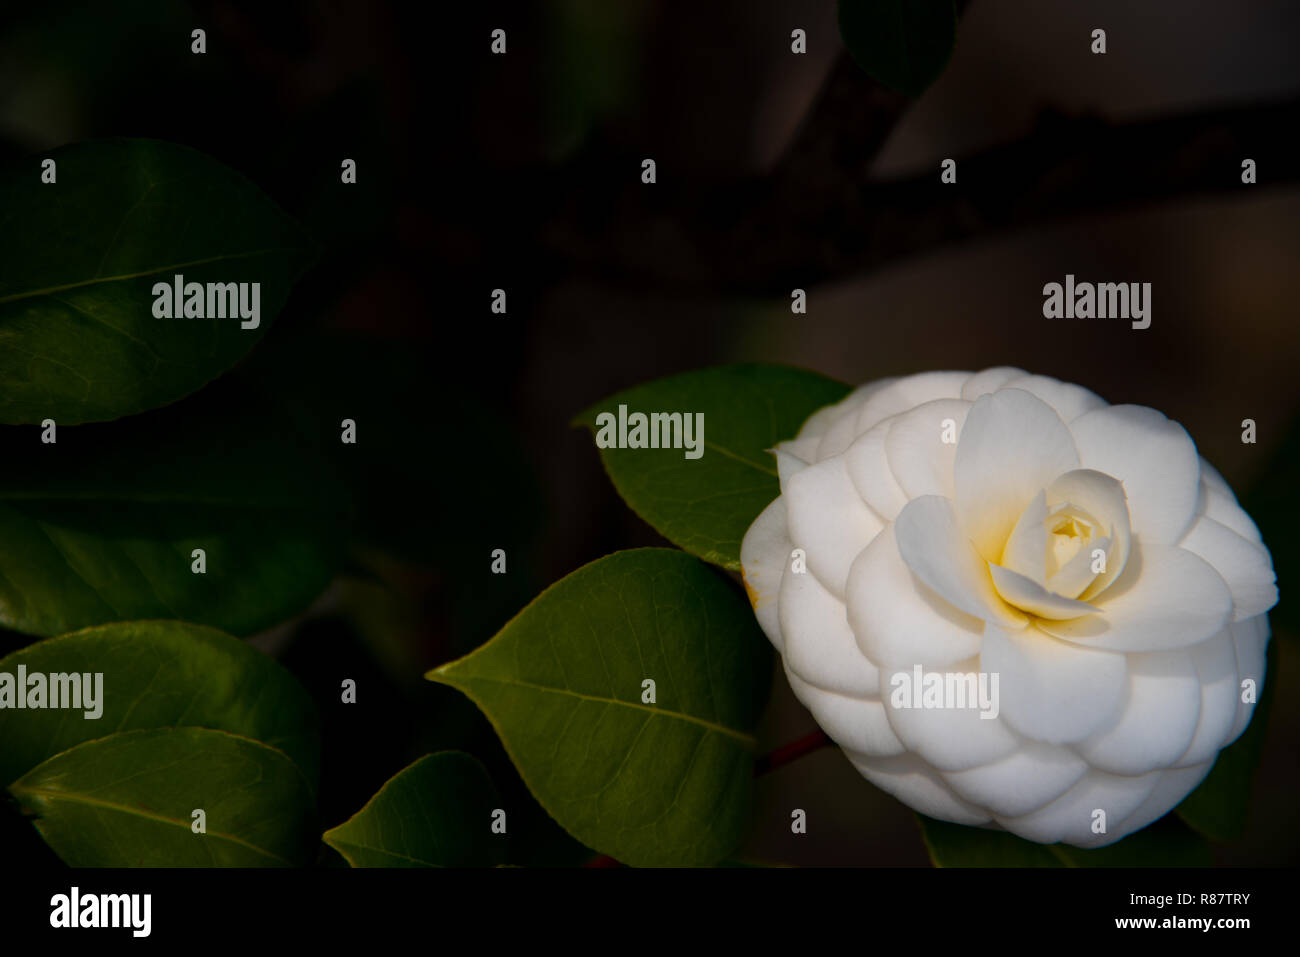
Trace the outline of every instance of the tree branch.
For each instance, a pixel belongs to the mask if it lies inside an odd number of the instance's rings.
[[[1300,161],[1286,141],[1300,120],[1300,99],[1115,125],[1097,119],[1046,112],[1026,139],[958,160],[958,183],[941,185],[938,168],[916,177],[893,181],[869,181],[867,168],[908,101],[878,85],[842,56],[790,150],[770,176],[737,184],[677,182],[671,169],[659,170],[659,182],[650,187],[638,181],[639,161],[597,150],[575,166],[576,181],[549,184],[559,198],[539,240],[558,264],[617,282],[685,292],[696,288],[766,296],[868,272],[889,261],[967,239],[1027,227],[1070,216],[1218,192],[1253,190],[1300,180]],[[1260,186],[1241,184],[1241,161],[1249,156],[1259,163]]]

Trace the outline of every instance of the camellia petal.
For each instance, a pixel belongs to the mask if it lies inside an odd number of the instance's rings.
[[[1200,680],[1188,652],[1181,651],[1128,655],[1128,696],[1115,722],[1078,745],[1078,751],[1094,768],[1120,775],[1136,775],[1171,766],[1186,752],[1194,737],[1199,718],[1201,698]]]
[[[819,439],[839,420],[846,417],[853,418],[864,403],[872,396],[890,387],[898,380],[894,376],[870,382],[858,387],[838,402],[818,410],[807,419],[798,434],[798,439],[815,438]]]
[[[863,654],[883,669],[911,668],[916,663],[927,669],[944,668],[978,654],[984,627],[982,620],[958,611],[936,594],[909,570],[898,551],[894,527],[890,526],[880,534],[855,562],[849,577],[847,611],[849,622]]]
[[[1001,716],[1016,730],[1031,739],[1051,744],[1079,742],[1107,725],[1121,709],[1126,689],[1127,666],[1125,655],[1105,651],[1086,649],[1055,639],[1033,627],[1012,633],[988,624],[981,653],[981,671],[1000,674]]]
[[[1082,593],[1092,591],[1090,587],[1102,573],[1094,571],[1099,555],[1106,561],[1109,569],[1110,556],[1120,554],[1120,549],[1112,550],[1113,538],[1106,536],[1093,540],[1072,559],[1047,580],[1047,590],[1063,597],[1072,597],[1082,599]]]
[[[1237,714],[1226,744],[1236,740],[1245,729],[1263,692],[1266,675],[1266,648],[1269,635],[1269,627],[1265,615],[1234,624],[1230,628],[1235,647],[1240,691],[1237,696]],[[1243,685],[1250,682],[1249,689]]]
[[[969,377],[969,372],[927,372],[904,377],[897,380],[887,389],[873,395],[857,412],[855,424],[857,434],[861,435],[878,424],[893,416],[937,399],[959,399],[962,387]]]
[[[1068,423],[1085,413],[1106,406],[1106,402],[1090,390],[1074,384],[1039,375],[1030,375],[1008,380],[1000,386],[1005,389],[1018,389],[1031,393],[1052,407],[1064,422]]]
[[[1193,521],[1197,504],[1201,461],[1193,443],[1182,426],[1153,409],[1132,405],[1122,405],[1093,410],[1076,419],[1070,426],[1083,467],[1097,470],[1122,482],[1127,496],[1132,532],[1151,544],[1171,544],[1179,540]]]
[[[845,604],[829,592],[814,575],[786,569],[781,587],[779,604],[783,635],[788,635],[783,653],[786,667],[810,684],[829,691],[861,698],[877,696],[880,679],[879,669],[859,651],[855,636],[847,621]]]
[[[992,818],[988,812],[959,798],[933,768],[916,755],[904,754],[887,758],[866,758],[848,752],[848,757],[861,774],[882,790],[898,798],[914,810],[932,817],[961,824],[978,825],[987,823]]]
[[[1005,366],[992,368],[971,375],[962,385],[960,397],[967,401],[973,402],[983,395],[995,392],[1003,387],[1011,380],[1025,377],[1029,374],[1020,368]]]
[[[996,761],[966,770],[945,773],[944,778],[960,796],[976,805],[987,808],[995,815],[1002,817],[1015,817],[1027,814],[1052,802],[1074,786],[1088,770],[1088,764],[1068,747],[1029,741],[1025,743],[1016,751]]]
[[[841,456],[813,465],[791,477],[788,490],[783,496],[787,501],[789,535],[796,546],[806,549],[808,568],[820,578],[830,591],[842,600],[848,571],[857,555],[873,540],[883,527],[881,520],[871,512],[858,494],[848,474],[845,461]]]
[[[1255,522],[1237,503],[1232,495],[1217,489],[1203,481],[1201,488],[1197,514],[1211,519],[1229,528],[1247,540],[1257,543],[1262,543],[1262,537]]]
[[[892,728],[905,746],[939,771],[961,771],[996,761],[1012,753],[1023,742],[990,710],[992,718],[983,717],[980,705],[978,662],[973,659],[944,673],[930,672],[963,697],[960,705],[945,700],[946,707],[925,707],[923,701],[908,700],[905,706],[894,706],[904,696],[897,694],[913,685],[914,674],[906,670],[892,673],[888,670],[881,672],[879,692]],[[985,675],[985,694],[990,689]]]
[[[812,713],[818,724],[840,747],[865,755],[890,756],[905,753],[905,747],[896,737],[886,715],[883,703],[877,699],[862,699],[821,689],[807,683],[787,667],[786,674],[792,690],[800,701]]]
[[[1039,627],[1053,635],[1092,648],[1131,652],[1170,650],[1190,646],[1212,637],[1230,621],[1233,607],[1232,597],[1224,580],[1213,567],[1197,556],[1176,546],[1135,543],[1124,573],[1099,598],[1100,613],[1063,621],[1042,620]]]
[[[1092,769],[1067,792],[1047,806],[1027,815],[1013,818],[998,818],[999,823],[1018,836],[1043,843],[1063,842],[1084,848],[1102,846],[1113,842],[1124,832],[1111,825],[1118,825],[1141,807],[1155,789],[1164,772],[1153,772],[1137,777],[1112,775]],[[1105,828],[1101,831],[1093,830],[1100,824]]]
[[[866,385],[808,418],[797,437],[776,446],[782,495],[754,521],[740,549],[745,579],[760,624],[778,650],[792,691],[866,779],[923,814],[954,823],[1002,828],[1029,840],[1100,848],[1157,820],[1186,797],[1250,721],[1264,687],[1269,608],[1278,600],[1271,557],[1225,479],[1200,457],[1183,428],[1152,409],[1110,405],[1083,387],[1004,366],[975,373],[929,373]]]
[[[1020,610],[1045,619],[1070,619],[1093,613],[1097,609],[1086,603],[1054,594],[1030,579],[1015,572],[997,565],[990,564],[989,568],[997,592],[1007,603]]]
[[[989,561],[999,561],[1005,545],[1021,514],[1039,491],[1064,472],[1078,467],[1079,461],[1069,429],[1045,402],[1021,390],[1005,390],[980,397],[970,410],[957,447],[954,465],[957,511],[964,529],[981,555]]]
[[[1117,824],[1110,822],[1111,831],[1126,835],[1147,826],[1165,815],[1204,780],[1211,768],[1212,761],[1196,765],[1171,769],[1160,772],[1156,785],[1143,803],[1139,807]]]
[[[899,485],[889,465],[885,444],[890,425],[886,422],[870,430],[855,440],[853,444],[844,454],[850,476],[859,493],[870,508],[884,520],[893,521],[909,500]]]
[[[940,496],[925,496],[911,501],[895,521],[895,531],[900,555],[913,573],[923,582],[957,609],[969,615],[1013,627],[1024,627],[1026,617],[1006,604],[996,591],[986,563],[982,561],[959,527],[951,502]]]
[[[1237,714],[1238,690],[1238,678],[1235,648],[1230,627],[1213,638],[1192,647],[1188,651],[1199,678],[1201,698],[1197,728],[1191,743],[1175,764],[1176,768],[1198,765],[1212,760],[1232,730]]]
[[[759,516],[749,528],[742,542],[740,555],[746,591],[760,626],[779,653],[783,653],[783,641],[779,621],[779,595],[784,572],[789,563],[793,544],[788,538],[785,499],[779,496]]]
[[[1200,516],[1179,544],[1180,547],[1202,558],[1216,570],[1228,586],[1234,604],[1234,620],[1239,621],[1264,613],[1276,604],[1278,596],[1270,553],[1264,546],[1248,540],[1227,527],[1205,516]]]
[[[1000,560],[1003,566],[1041,585],[1046,585],[1047,520],[1048,514],[1045,490],[1041,490],[1025,509],[1009,537]]]
[[[959,399],[941,399],[925,403],[891,418],[885,444],[890,469],[908,499],[929,495],[938,495],[951,499],[955,493],[953,485],[953,462],[959,436],[971,404]]]
[[[1106,530],[1106,537],[1114,542],[1115,548],[1105,554],[1105,571],[1098,573],[1090,585],[1078,597],[1086,601],[1101,593],[1123,572],[1131,546],[1131,524],[1124,488],[1115,478],[1090,469],[1079,469],[1065,473],[1053,481],[1046,490],[1046,499],[1049,505],[1068,503],[1086,510],[1098,520]],[[1089,561],[1093,557],[1089,547]]]

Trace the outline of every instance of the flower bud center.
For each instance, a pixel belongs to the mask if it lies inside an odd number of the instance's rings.
[[[1067,503],[1053,509],[1047,520],[1048,532],[1046,556],[1046,571],[1049,578],[1074,558],[1094,537],[1100,527],[1100,523],[1083,509]]]

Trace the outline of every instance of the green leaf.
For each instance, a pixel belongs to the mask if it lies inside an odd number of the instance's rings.
[[[230,367],[262,337],[287,298],[292,285],[314,256],[310,242],[300,227],[244,177],[203,154],[179,145],[144,139],[115,139],[68,146],[47,154],[58,166],[55,184],[41,182],[43,156],[27,158],[0,178],[0,422],[13,424],[55,419],[60,425],[112,419],[167,404],[198,389]],[[242,329],[240,319],[154,318],[154,283],[171,282],[179,272],[186,282],[260,282],[260,326]]]
[[[1276,676],[1280,675],[1277,664],[1278,645],[1276,636],[1269,641],[1263,689],[1251,722],[1234,743],[1220,752],[1209,775],[1176,809],[1177,815],[1190,826],[1213,840],[1225,842],[1239,839],[1245,834],[1253,780],[1262,754],[1275,692]]]
[[[109,867],[300,866],[312,861],[318,840],[312,795],[300,770],[285,754],[264,744],[224,732],[191,727],[129,731],[80,744],[45,761],[9,787],[22,812],[35,817],[34,826],[65,863],[75,867]],[[204,810],[206,833],[194,834],[192,811]]]
[[[596,417],[607,412],[617,419],[620,405],[627,406],[627,414],[660,412],[704,415],[703,453],[698,459],[687,459],[683,448],[601,448],[600,453],[605,468],[622,497],[638,515],[674,544],[705,560],[738,572],[740,543],[755,517],[780,494],[776,465],[768,451],[782,440],[791,439],[811,413],[846,396],[849,387],[812,372],[781,366],[754,364],[717,367],[660,379],[623,391],[585,410],[574,421],[600,434]]]
[[[579,569],[545,591],[480,650],[429,673],[428,677],[460,689],[484,711],[533,795],[562,826],[585,845],[628,864],[641,866],[712,864],[724,859],[739,842],[748,818],[752,784],[753,733],[770,679],[770,650],[740,592],[707,566],[676,550],[644,549],[616,553]],[[654,680],[655,702],[643,702],[645,679]]]
[[[936,867],[1061,867],[1065,865],[1048,846],[1028,841],[1004,831],[965,826],[939,820],[916,814],[931,859]]]
[[[1257,524],[1264,543],[1270,550],[1277,581],[1283,583],[1296,581],[1300,576],[1300,510],[1295,507],[1294,497],[1296,488],[1300,486],[1300,417],[1276,425],[1282,436],[1276,450],[1258,468],[1258,480],[1240,499],[1242,506]],[[1269,612],[1270,620],[1285,641],[1300,635],[1300,602],[1282,601]],[[1259,446],[1244,446],[1251,450]]]
[[[338,442],[337,423],[300,422],[272,397],[235,391],[224,383],[176,406],[110,424],[86,425],[60,432],[57,444],[41,445],[31,429],[0,428],[0,447],[28,450],[9,457],[0,473],[0,625],[37,636],[58,634],[112,621],[161,618],[186,620],[245,636],[272,626],[304,608],[326,587],[340,561],[346,529],[343,493],[318,450],[325,435]],[[206,572],[194,573],[194,549],[203,549]]]
[[[424,756],[390,779],[359,812],[347,821],[325,833],[323,839],[354,867],[438,867],[493,866],[505,863],[505,836],[491,833],[492,813],[501,806],[495,788],[481,763],[463,752],[443,752]]]
[[[0,786],[12,782],[48,758],[81,743],[118,732],[185,725],[220,730],[257,740],[281,750],[299,765],[313,789],[318,773],[320,743],[314,703],[296,679],[271,658],[243,642],[213,629],[175,621],[135,621],[98,627],[42,641],[0,660],[0,673],[16,676],[21,666],[27,674],[102,674],[98,718],[85,718],[85,709],[0,709]]]
[[[1173,814],[1168,814],[1141,830],[1105,847],[1087,850],[1061,844],[1052,845],[1052,849],[1069,867],[1169,867],[1178,868],[1207,867],[1212,865],[1213,857],[1209,844]]]
[[[939,867],[1014,867],[1027,868],[1050,867],[1208,867],[1212,862],[1209,845],[1171,814],[1107,847],[1086,850],[1063,844],[1044,845],[1026,840],[1004,831],[966,826],[940,821],[917,814],[932,862]]]
[[[918,96],[940,75],[950,59],[955,41],[957,19],[953,0],[840,0],[838,8],[839,28],[844,44],[860,67],[869,75],[884,85],[910,96]]]

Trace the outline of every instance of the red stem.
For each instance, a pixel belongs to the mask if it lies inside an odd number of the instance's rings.
[[[800,739],[775,749],[768,754],[761,757],[755,762],[754,775],[760,776],[785,765],[824,746],[831,744],[831,739],[822,731],[818,730]]]

